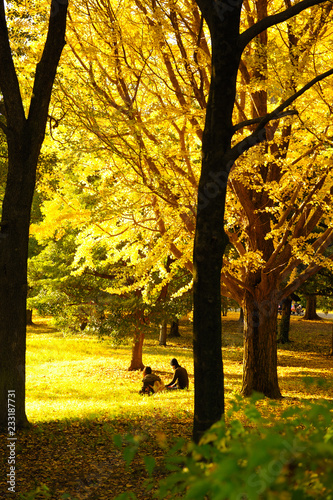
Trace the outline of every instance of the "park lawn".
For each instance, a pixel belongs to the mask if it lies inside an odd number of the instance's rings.
[[[158,465],[155,474],[156,481],[166,473],[162,465],[162,459],[166,449],[178,436],[190,440],[193,414],[193,365],[190,324],[185,322],[181,326],[181,338],[168,340],[168,347],[159,347],[157,332],[149,332],[144,347],[143,361],[166,382],[171,381],[172,373],[169,360],[174,356],[189,372],[190,390],[165,392],[149,397],[139,395],[142,373],[128,371],[131,351],[130,342],[124,345],[113,346],[107,338],[102,341],[92,337],[64,337],[45,320],[38,319],[35,326],[28,328],[27,349],[27,414],[32,426],[30,430],[17,432],[16,491],[20,493],[29,491],[44,483],[49,489],[49,496],[38,496],[30,498],[50,498],[58,500],[66,493],[79,500],[112,499],[124,491],[134,491],[139,499],[151,498],[142,485],[147,477],[143,459],[144,454],[154,456]],[[291,343],[278,348],[280,388],[285,398],[273,404],[265,399],[258,402],[261,411],[267,414],[280,412],[289,405],[302,405],[302,399],[333,399],[332,368],[333,358],[328,355],[331,348],[333,324],[330,320],[308,322],[292,317]],[[235,312],[223,319],[223,351],[225,378],[226,406],[227,411],[241,386],[242,368],[242,333]],[[129,468],[125,467],[121,451],[113,444],[114,435],[126,436],[129,432],[142,442],[142,450]],[[2,438],[3,458],[2,464],[6,472],[7,463],[6,436]],[[6,483],[0,482],[1,494],[6,490]]]

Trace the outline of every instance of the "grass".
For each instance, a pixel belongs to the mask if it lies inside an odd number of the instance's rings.
[[[143,398],[137,393],[141,387],[142,373],[138,371],[128,372],[131,350],[129,345],[115,347],[107,340],[101,341],[91,337],[62,337],[55,333],[34,333],[34,327],[28,335],[27,350],[27,412],[30,422],[41,422],[66,419],[102,418],[131,418],[135,416],[145,417],[157,411],[174,412],[174,401],[177,401],[177,412],[181,414],[193,411],[193,362],[190,348],[174,345],[171,357],[170,350],[156,345],[156,340],[148,339],[145,350],[144,361],[146,365],[150,365],[166,382],[171,380],[173,375],[169,362],[172,356],[176,356],[181,364],[187,367],[192,383],[189,391],[160,393],[153,398]]]
[[[150,332],[145,340],[143,362],[151,367],[166,383],[172,379],[170,359],[175,356],[188,371],[190,380],[190,391],[166,391],[148,398],[138,395],[142,377],[141,372],[129,372],[131,349],[129,343],[115,347],[106,339],[102,341],[92,337],[65,337],[53,328],[48,320],[40,319],[28,329],[27,346],[27,415],[32,425],[31,429],[17,433],[17,491],[26,492],[43,482],[50,490],[50,498],[60,500],[63,493],[69,493],[78,500],[111,499],[123,491],[135,491],[139,498],[149,498],[143,487],[145,472],[141,455],[126,469],[120,453],[113,443],[113,435],[131,433],[144,436],[144,449],[158,460],[162,457],[166,443],[179,436],[190,439],[193,414],[193,362],[191,346],[191,328],[189,323],[182,323],[180,339],[168,340],[168,347],[158,346],[158,333]],[[272,406],[266,399],[259,402],[263,411],[278,413],[289,405],[302,405],[302,399],[333,399],[332,369],[333,359],[328,356],[331,346],[333,324],[331,320],[307,322],[299,318],[292,318],[291,331],[291,343],[279,347],[278,354],[280,388],[285,398]],[[230,313],[223,320],[223,353],[225,377],[226,409],[230,408],[232,399],[240,391],[242,374],[242,332],[237,320],[238,313]],[[6,470],[6,435],[1,441],[5,459],[1,463]],[[6,486],[0,482],[0,497]],[[157,478],[165,473],[157,468]]]

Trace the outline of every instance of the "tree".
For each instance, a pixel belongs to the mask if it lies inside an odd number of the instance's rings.
[[[330,304],[333,295],[332,276],[332,271],[329,269],[322,268],[312,277],[306,281],[299,289],[300,294],[305,297],[306,303],[306,310],[303,319],[308,320],[318,320],[322,319],[318,315],[316,311],[317,305],[317,297],[320,297],[322,302]],[[331,305],[326,306],[328,310]],[[324,296],[326,299],[323,300]]]
[[[199,138],[208,80],[206,66],[198,64],[206,58],[206,42],[198,8],[194,4],[174,5],[166,1],[165,8],[149,2],[129,2],[129,8],[121,9],[111,2],[94,2],[80,2],[80,6],[71,16],[67,37],[72,52],[66,61],[66,72],[57,95],[63,109],[54,108],[53,119],[67,114],[51,134],[60,141],[59,154],[64,156],[63,165],[59,165],[48,185],[46,180],[41,187],[49,195],[43,206],[45,221],[38,229],[39,234],[46,231],[50,237],[74,227],[80,233],[77,238],[76,273],[94,272],[93,250],[100,244],[106,245],[107,258],[111,266],[118,262],[126,265],[123,273],[134,277],[130,285],[126,280],[110,281],[108,287],[121,297],[138,289],[149,306],[159,299],[162,289],[170,283],[173,294],[187,292],[191,285],[191,251],[194,227],[194,195],[200,155]],[[73,79],[82,78],[85,84],[73,87]],[[172,256],[172,265],[167,269],[164,262]],[[170,297],[175,305],[179,297]],[[71,145],[71,154],[67,153],[69,141]],[[67,143],[63,154],[61,143]],[[109,272],[106,261],[105,275]],[[197,57],[190,57],[195,50]]]
[[[53,83],[65,40],[66,19],[68,0],[52,0],[47,36],[42,56],[36,67],[33,89],[28,113],[26,117],[18,80],[13,60],[8,34],[4,0],[0,1],[0,88],[2,96],[4,111],[0,121],[0,127],[6,138],[8,153],[8,162],[6,184],[2,205],[2,212],[0,236],[0,338],[1,346],[0,399],[0,426],[7,426],[8,421],[7,408],[8,390],[16,392],[16,427],[25,427],[28,423],[25,410],[25,372],[26,326],[27,268],[30,215],[35,184],[37,163],[44,137]]]
[[[231,142],[236,129],[233,123],[233,109],[236,98],[237,75],[242,53],[254,38],[264,36],[267,29],[294,17],[304,10],[322,2],[305,0],[291,6],[287,6],[286,10],[270,15],[261,10],[257,21],[240,34],[240,19],[243,2],[239,1],[229,4],[207,0],[196,0],[210,29],[212,48],[212,75],[203,138],[201,175],[199,185],[198,206],[194,247],[194,358],[195,394],[194,439],[198,440],[204,430],[221,418],[224,411],[223,370],[221,351],[221,319],[220,278],[223,256],[228,241],[223,224],[225,208],[227,183],[230,171],[235,161],[256,144],[263,142],[269,133],[271,121],[280,119],[287,108],[313,84],[332,74],[332,70],[323,73],[284,100],[271,111],[247,123],[255,126],[254,130],[235,144]],[[245,289],[245,318],[250,327],[245,344],[244,367],[245,377],[244,394],[256,389],[272,397],[280,397],[277,376],[277,360],[276,335],[265,335],[265,329],[271,330],[270,321],[276,319],[277,303],[275,298],[273,303],[261,301],[258,308],[257,297]],[[263,271],[258,278],[269,283],[271,277]]]
[[[44,246],[29,259],[28,278],[30,290],[28,301],[29,307],[35,308],[40,315],[51,315],[59,329],[65,334],[86,333],[109,338],[116,344],[132,336],[132,358],[128,370],[143,369],[142,349],[146,331],[168,319],[169,321],[177,315],[182,315],[191,309],[191,302],[189,293],[173,299],[171,297],[180,287],[179,283],[186,284],[190,278],[187,274],[182,274],[163,286],[158,296],[149,303],[143,300],[143,291],[139,282],[135,284],[135,267],[130,267],[126,262],[110,264],[106,249],[100,242],[90,257],[91,263],[90,268],[78,273],[79,263],[75,260],[77,248],[78,232],[68,226],[66,231],[45,240],[41,239],[42,233],[36,235]],[[151,276],[152,296],[160,280],[155,272]],[[166,269],[171,262],[166,258]]]
[[[139,281],[146,299],[151,295],[150,272],[160,273],[156,292],[172,279],[178,266],[193,271],[189,250],[192,243],[194,206],[192,199],[197,183],[202,117],[206,104],[207,74],[210,64],[206,27],[196,7],[188,2],[176,3],[136,2],[131,10],[117,8],[110,2],[82,4],[79,17],[71,19],[71,64],[76,73],[87,85],[73,87],[72,82],[78,78],[70,72],[68,82],[62,81],[63,96],[59,98],[69,119],[74,114],[82,129],[70,127],[68,137],[75,140],[77,158],[71,161],[66,157],[65,175],[71,179],[74,196],[71,201],[69,185],[49,202],[50,214],[56,203],[64,208],[54,220],[76,219],[81,241],[77,256],[82,271],[91,268],[91,253],[100,240],[107,242],[110,261],[125,259],[130,270],[135,269],[134,288]],[[268,174],[274,170],[278,176],[272,180],[277,184],[285,172],[278,168],[285,159],[291,118],[298,110],[287,108],[325,76],[304,70],[304,61],[296,56],[306,43],[297,46],[297,38],[287,22],[268,49],[273,54],[269,62],[265,56],[267,41],[265,29],[288,19],[314,3],[305,2],[275,17],[267,14],[265,2],[244,2],[243,18],[236,19],[242,5],[211,7],[209,2],[202,2],[203,13],[213,34],[213,60],[215,80],[212,85],[206,124],[202,183],[198,197],[198,214],[201,250],[197,256],[197,266],[202,256],[201,278],[205,272],[206,259],[211,249],[206,244],[206,236],[216,253],[210,271],[199,285],[208,302],[213,301],[214,319],[207,322],[206,307],[198,308],[195,323],[206,349],[213,351],[213,357],[204,353],[199,344],[195,348],[198,358],[198,391],[206,395],[212,406],[200,397],[204,414],[197,418],[218,419],[223,409],[222,393],[215,390],[222,382],[219,340],[210,344],[210,338],[218,339],[220,306],[215,299],[220,264],[218,258],[227,241],[220,227],[227,180],[231,169],[227,232],[232,248],[222,269],[223,283],[244,307],[246,314],[246,352],[244,393],[261,390],[270,396],[279,397],[276,369],[276,342],[273,337],[278,297],[283,292],[276,286],[305,255],[309,261],[309,252],[297,250],[291,242],[307,238],[308,225],[304,226],[304,220],[315,198],[306,197],[306,203],[299,203],[309,186],[315,197],[322,197],[321,182],[315,187],[300,180],[295,199],[289,179],[284,178],[278,195],[272,202],[266,194],[273,191]],[[318,9],[310,13],[303,29],[317,39],[325,12]],[[283,65],[273,67],[273,72],[282,69],[282,73],[273,80],[272,91],[267,92],[266,70],[276,54],[282,53]],[[274,259],[268,259],[275,243],[281,235],[281,243],[274,250],[281,260],[278,279],[273,279]],[[164,274],[160,269],[167,253],[177,259],[170,273]],[[278,206],[278,200],[282,199],[275,235],[268,230]],[[254,148],[254,155],[245,152],[263,141],[267,135],[269,146]],[[328,242],[317,240],[316,258]],[[252,343],[256,335],[261,338],[259,355]],[[312,228],[322,215],[319,209],[311,220]],[[277,293],[265,301],[266,286]],[[291,60],[286,71],[284,46]],[[275,41],[285,33],[289,37],[278,45]],[[104,32],[112,32],[112,42],[103,36]],[[265,155],[273,155],[276,160],[266,162]],[[319,69],[324,70],[327,63],[323,57]],[[235,88],[238,77],[239,92],[235,101]],[[282,133],[277,134],[277,125],[282,121]],[[294,161],[298,168],[302,155]],[[293,217],[294,204],[300,204]],[[246,103],[249,89],[251,104]],[[276,4],[269,7],[275,14]],[[201,233],[204,225],[208,236]],[[307,272],[315,272],[315,264]],[[298,150],[295,140],[293,154]],[[236,28],[242,22],[241,33]],[[210,123],[215,131],[210,135]],[[299,73],[303,79],[294,80]],[[92,157],[97,160],[94,169]]]

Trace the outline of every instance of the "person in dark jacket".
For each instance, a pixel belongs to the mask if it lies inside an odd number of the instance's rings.
[[[141,389],[138,394],[155,394],[154,385],[157,381],[159,384],[158,383],[159,391],[163,385],[161,380],[160,377],[155,374],[152,373],[151,367],[147,366],[146,366],[143,372],[143,378],[142,382],[143,384]]]
[[[173,379],[172,380],[169,384],[165,385],[166,390],[167,389],[188,389],[189,385],[189,381],[188,374],[186,369],[180,366],[176,358],[173,358],[170,363],[173,369],[175,370]]]

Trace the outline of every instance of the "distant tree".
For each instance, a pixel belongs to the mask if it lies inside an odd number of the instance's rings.
[[[175,319],[173,319],[170,326],[169,337],[179,337],[181,336],[179,330],[179,319],[177,318]]]
[[[317,311],[317,296],[313,294],[306,296],[306,307],[305,314],[303,318],[305,320],[321,320],[320,316],[318,316]]]
[[[317,305],[317,298],[322,297],[326,297],[327,302],[332,301],[333,293],[333,272],[329,269],[321,268],[316,274],[305,282],[297,291],[305,298],[306,303],[306,307],[305,314],[303,319],[310,320],[318,320],[322,319],[318,315],[316,311]]]
[[[74,334],[84,332],[102,337],[111,337],[116,344],[126,338],[132,338],[132,356],[129,366],[130,371],[143,368],[142,350],[146,331],[167,321],[171,322],[176,316],[185,314],[192,308],[191,296],[189,292],[178,297],[172,296],[192,279],[189,273],[179,273],[178,278],[163,285],[157,274],[151,274],[151,287],[150,302],[143,300],[143,290],[138,282],[135,283],[135,267],[130,271],[126,263],[109,263],[106,249],[101,244],[97,245],[90,258],[90,267],[80,271],[80,264],[76,261],[79,232],[69,227],[65,232],[45,240],[41,234],[36,236],[44,247],[29,259],[28,273],[30,289],[28,305],[34,308],[42,315],[52,315],[58,328],[65,333]],[[156,290],[161,284],[162,285],[157,295]],[[166,264],[171,261],[166,258]]]
[[[289,336],[290,326],[291,308],[292,304],[292,297],[291,295],[281,300],[281,318],[280,322],[277,342],[283,344],[290,342]]]

